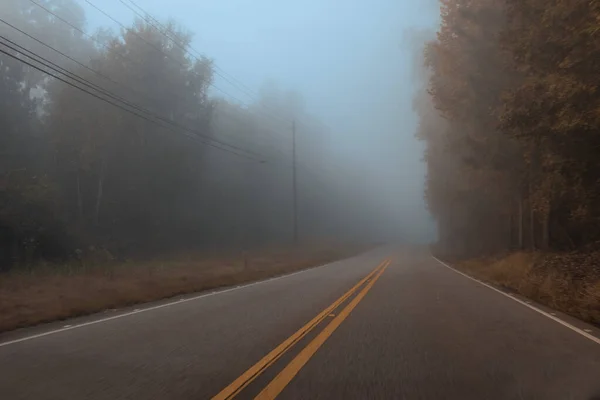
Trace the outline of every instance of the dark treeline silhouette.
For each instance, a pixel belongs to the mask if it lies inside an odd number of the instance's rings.
[[[436,36],[425,45],[422,88],[415,102],[421,121],[418,136],[428,144],[425,158],[428,165],[426,200],[439,224],[439,250],[465,257],[522,249],[555,250],[597,250],[600,237],[600,123],[600,33],[598,26],[600,3],[596,1],[554,0],[441,0],[441,25]]]
[[[101,29],[91,35],[85,34],[86,17],[82,8],[72,0],[36,0],[42,8],[27,0],[8,0],[0,4],[0,51],[0,93],[0,269],[31,264],[39,260],[62,260],[94,253],[108,258],[150,255],[187,248],[246,248],[292,241],[292,121],[297,120],[299,229],[302,240],[336,237],[352,239],[368,237],[372,228],[355,217],[368,206],[346,165],[343,175],[331,160],[334,146],[327,142],[327,130],[303,109],[300,96],[268,85],[246,106],[210,94],[215,72],[212,61],[186,52],[193,36],[173,23],[164,24],[141,20],[117,34]]]

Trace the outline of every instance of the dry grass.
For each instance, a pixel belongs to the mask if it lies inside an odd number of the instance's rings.
[[[459,262],[453,264],[459,269],[482,280],[504,288],[510,289],[543,304],[591,323],[600,325],[600,277],[597,272],[600,261],[600,254],[587,255],[583,259],[581,254],[546,254],[518,252],[501,258],[491,259],[478,259]]]
[[[30,271],[0,275],[0,332],[51,321],[98,312],[103,310],[166,298],[185,293],[189,293],[261,279],[322,264],[357,254],[360,250],[355,247],[334,245],[319,246],[311,245],[300,248],[271,249],[237,256],[208,256],[204,254],[187,254],[167,259],[141,263],[130,262],[121,264],[86,267],[63,266],[59,268],[53,267],[39,267]]]

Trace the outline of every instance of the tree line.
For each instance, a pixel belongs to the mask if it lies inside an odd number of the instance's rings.
[[[600,3],[596,1],[564,0],[440,0],[440,25],[435,37],[425,44],[421,87],[414,101],[420,117],[418,137],[427,143],[425,160],[428,166],[426,201],[439,226],[440,251],[462,256],[473,256],[517,249],[576,250],[597,248],[600,238],[600,66]]]
[[[292,229],[291,122],[297,119],[298,151],[302,153],[298,168],[302,235],[313,238],[349,233],[348,225],[364,202],[349,182],[340,182],[327,164],[326,128],[304,110],[300,95],[267,85],[249,104],[240,104],[212,94],[215,69],[211,59],[188,52],[193,35],[173,22],[164,24],[142,18],[117,33],[102,28],[88,34],[84,10],[73,0],[7,0],[0,7],[0,71],[0,270],[47,260],[61,260],[95,254],[110,259],[172,251],[187,248],[243,248],[290,241]]]

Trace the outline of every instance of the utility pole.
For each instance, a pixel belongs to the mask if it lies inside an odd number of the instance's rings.
[[[294,119],[292,122],[292,139],[293,161],[293,215],[293,240],[295,244],[298,240],[298,226],[297,203],[297,179],[296,156],[296,124]]]

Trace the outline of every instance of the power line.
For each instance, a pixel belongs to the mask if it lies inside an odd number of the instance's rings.
[[[327,170],[322,170],[318,172],[304,164],[297,162],[296,164],[296,168],[312,176],[317,179],[320,179],[324,172],[330,173],[331,171],[328,167]],[[291,155],[285,153],[279,148],[276,147],[272,149],[281,156],[281,161],[272,160],[279,163],[284,167],[289,168],[293,168],[293,162],[288,161]],[[247,123],[248,121],[242,119],[225,108],[217,107],[217,115],[223,113],[233,120],[240,123]],[[258,127],[262,133],[269,133],[269,137],[280,139],[282,138],[280,134],[263,126]],[[259,117],[256,114],[250,113],[248,115]],[[269,163],[272,164],[271,160]]]
[[[324,173],[334,173],[331,168],[320,169],[318,172],[307,165],[297,161],[296,164],[297,171],[302,171],[320,181]],[[279,163],[284,167],[289,169],[293,169],[293,162],[288,161],[291,155],[285,153],[278,148],[274,148],[275,151],[282,156],[281,161],[273,160]],[[236,115],[223,108],[217,107],[217,114],[222,113],[228,115],[231,119],[241,123],[247,123],[247,121],[241,119]],[[281,139],[280,135],[272,130],[260,125],[260,131],[271,134],[268,136],[274,137],[278,134],[277,138]],[[248,115],[257,116],[256,114],[250,114]],[[272,165],[272,162],[268,163]]]
[[[36,61],[41,64],[72,79],[81,84],[91,89],[93,89],[103,94],[108,97],[118,101],[130,107],[142,112],[146,112],[145,110],[116,95],[114,95],[103,88],[73,73],[53,62],[29,50],[9,39],[1,35],[0,38],[1,39],[11,44],[12,46],[4,44],[3,45],[18,53],[22,54],[31,59]]]
[[[302,171],[320,181],[324,173],[328,173],[335,174],[331,168],[320,169],[318,172],[305,164],[296,161],[296,167],[298,171]],[[292,155],[284,153],[280,148],[274,148],[275,151],[282,156],[281,161],[273,160],[280,163],[284,167],[291,169],[293,168],[293,162],[288,161],[291,156]],[[222,113],[228,115],[233,120],[240,123],[247,123],[247,121],[240,118],[228,110],[228,109],[217,106],[217,114]],[[270,137],[274,137],[281,139],[281,135],[274,131],[263,126],[259,126],[261,131],[269,134]],[[258,115],[251,113],[247,114],[258,118]],[[270,161],[269,164],[273,164]]]
[[[317,181],[321,182],[324,173],[333,173],[331,169],[327,168],[318,172],[307,165],[297,161],[296,164],[296,169],[309,175]],[[293,162],[289,162],[290,155],[285,153],[277,148],[272,149],[282,156],[281,159],[274,159],[273,162],[269,160],[269,164],[278,163],[288,169],[293,169]],[[236,115],[229,112],[229,110],[217,107],[217,115],[221,112],[229,116],[231,119],[241,123],[247,123],[247,121],[241,119]],[[260,130],[270,134],[269,136],[274,137],[277,133],[260,125]],[[257,116],[254,114],[248,114],[250,115]]]
[[[48,75],[93,97],[109,104],[113,106],[163,128],[169,129],[177,133],[179,133],[171,127],[162,125],[144,115],[125,108],[99,95],[78,86],[67,80],[60,77],[18,57],[0,48],[0,53],[8,56],[28,66]],[[198,142],[234,155],[256,161],[261,164],[265,164],[266,161],[252,157],[242,153],[218,146],[214,144],[200,139],[197,135],[184,134],[184,135]],[[39,63],[48,68],[67,76],[72,73],[60,71],[61,67],[54,67],[36,59],[32,56],[23,53],[14,47],[1,43],[0,44]],[[302,165],[298,165],[303,169],[318,180],[318,174]],[[0,36],[2,39],[6,40],[4,37]],[[40,59],[44,60],[40,55]],[[77,78],[70,78],[75,80]],[[247,151],[243,149],[241,151]]]
[[[124,83],[115,81],[111,78],[75,59],[22,30],[15,26],[0,18],[0,21],[15,30],[42,45],[70,60],[89,71],[116,85],[125,87],[135,92],[152,101],[157,100],[136,89]],[[82,81],[84,82],[79,82],[89,87],[90,86],[108,96],[116,99],[120,102],[125,103],[129,106],[137,109],[141,111],[146,112],[135,104],[120,96],[115,95],[100,86],[93,83],[88,80],[77,75],[67,70],[53,62],[46,59],[7,38],[0,35],[0,38],[18,47],[25,52],[27,52],[60,69],[62,73],[68,74],[73,79]],[[212,137],[208,139],[216,140]],[[223,144],[230,145],[224,142]]]
[[[122,0],[119,0],[122,4],[153,27],[164,36],[187,54],[189,54],[199,62],[205,63],[208,56],[195,49],[189,44],[186,46],[191,50],[188,50],[178,42],[177,37],[174,38],[167,34],[168,29],[147,11],[132,0],[127,0],[142,12],[148,16],[146,18]],[[262,107],[268,110],[268,107],[260,103],[256,97],[258,95],[250,89],[239,80],[227,73],[215,63],[211,63],[214,68],[214,73],[245,93],[249,97]],[[89,5],[123,28],[127,29],[124,24],[117,20],[109,14],[95,5],[89,0],[83,0]],[[286,124],[290,123],[292,119],[287,120],[282,117],[269,113],[264,113],[270,117],[278,119]],[[216,89],[230,96],[245,105],[247,104],[219,88],[213,84]],[[233,80],[237,82],[247,90],[244,90],[234,84]],[[297,121],[295,122],[301,125],[305,125]],[[194,51],[196,55],[191,52]],[[149,19],[153,21],[151,23]],[[140,37],[140,39],[145,40]]]
[[[122,28],[132,33],[136,37],[155,50],[163,54],[168,59],[182,67],[187,68],[186,65],[176,60],[166,53],[161,49],[148,41],[132,29],[128,28],[122,23],[100,8],[90,1],[88,0],[84,0],[86,3],[108,18],[112,21],[117,24]],[[211,82],[210,85],[211,86],[242,104],[247,105],[244,101],[241,100],[237,97],[232,95]],[[162,34],[159,29],[158,32]]]
[[[83,35],[89,38],[93,41],[122,58],[131,62],[138,63],[129,58],[124,56],[117,52],[115,52],[109,47],[84,31],[69,21],[63,18],[51,10],[35,1],[36,0],[28,0],[33,4],[42,9],[59,20],[77,31]],[[234,99],[242,104],[247,105],[243,101],[220,88],[213,83],[209,85],[216,89]],[[145,39],[141,38],[137,33],[126,27],[115,19],[109,16],[97,7],[89,3],[89,4],[97,9],[102,12],[121,26],[122,28],[132,32],[135,35],[139,37],[144,41],[147,42]],[[154,49],[160,52],[165,56],[173,61],[167,54],[163,52],[155,46],[149,43]],[[186,66],[180,63],[181,66],[186,67]]]
[[[0,53],[4,54],[28,66],[48,75],[85,93],[111,105],[161,127],[174,130],[172,127],[162,125],[140,113],[126,108],[84,88],[80,87],[73,83],[57,75],[47,71],[40,67],[20,58],[15,55],[10,53],[6,50],[0,49]],[[185,132],[184,135],[199,142],[207,145],[235,155],[256,161],[260,163],[264,163],[264,161],[230,149],[218,146],[214,144],[201,139],[197,135],[193,135]],[[57,72],[62,73],[55,68],[23,53],[11,46],[5,44],[1,44],[4,46],[35,61],[44,66]],[[232,147],[234,146],[226,144],[223,145]],[[68,75],[63,73],[63,75]]]
[[[95,38],[84,31],[69,21],[63,18],[51,10],[35,1],[36,0],[29,0],[30,2],[69,26],[102,46],[122,58],[130,62],[134,62],[138,66],[140,63],[122,55],[119,53],[114,51],[105,44],[100,42]],[[96,9],[121,26],[123,29],[131,31],[135,36],[139,38],[154,49],[164,55],[172,61],[177,63],[183,67],[188,67],[183,64],[174,60],[161,50],[130,29],[126,27],[121,23],[93,4],[89,1],[85,0],[88,4]],[[209,85],[231,97],[243,104],[247,106],[247,104],[223,90],[212,83]],[[82,64],[66,55],[65,56],[81,65]],[[117,83],[121,85],[128,87],[122,83]],[[178,98],[185,100],[181,96],[178,96]],[[92,69],[86,66],[85,65],[85,69]],[[112,79],[108,78],[110,81],[114,82]],[[30,37],[33,36],[23,33]],[[34,40],[39,41],[38,39],[34,38]],[[44,44],[45,46],[49,47],[48,45]],[[59,52],[59,54],[65,54],[60,52]],[[52,48],[52,49],[57,51],[56,49]],[[138,92],[137,90],[133,90]]]
[[[223,114],[227,115],[231,119],[236,120],[234,121],[244,124],[246,124],[250,121],[239,118],[243,116],[238,115],[224,107],[221,107],[217,102],[216,109],[217,114]],[[259,126],[262,133],[267,133],[269,137],[276,139],[281,139],[282,137],[280,133],[274,131],[274,130],[270,129],[265,126]],[[249,112],[245,115],[255,117],[260,117],[254,113]]]
[[[117,85],[124,85],[122,82],[118,82],[103,74],[95,70],[81,62],[75,59],[63,52],[42,41],[23,30],[0,18],[0,22],[1,22],[22,34],[31,39],[55,52],[68,59],[74,62],[80,66],[92,72],[97,75],[102,77]],[[7,41],[9,39],[3,38]]]
[[[43,42],[24,31],[5,21],[0,19],[4,23],[23,34],[35,41],[45,46],[58,53],[81,66],[86,69],[100,76],[114,84],[126,87],[133,91],[143,95],[147,98],[150,98],[150,96],[146,95],[142,92],[125,84],[121,82],[118,82],[103,74],[93,69],[82,63],[62,52]],[[106,48],[106,49],[113,52],[113,49],[109,48],[105,43],[101,43],[98,39],[88,34],[84,31],[78,27],[58,15],[52,11],[33,0],[30,0],[33,4],[39,7],[56,18],[95,42]],[[118,100],[129,106],[151,114],[149,111],[143,109],[119,96],[118,95]],[[82,80],[95,87],[95,89],[107,95],[116,97],[106,90],[80,77],[76,77]],[[126,57],[115,51],[115,54],[124,59],[130,62],[134,62],[138,66],[140,63]],[[212,140],[225,146],[236,147],[225,142],[219,142],[212,138],[207,139]],[[173,121],[159,117],[156,118],[162,118],[166,123],[178,125]],[[306,168],[306,172],[311,172],[311,175],[316,176],[320,175],[315,172],[313,172]],[[57,67],[63,71],[66,71],[75,76],[77,75],[73,74],[61,67]],[[242,151],[250,153],[249,151],[245,149],[237,148]],[[217,146],[211,146],[218,149],[225,150]],[[128,29],[124,25],[120,24],[124,29]],[[304,167],[301,169],[305,169],[304,166],[299,164],[299,167]],[[184,130],[191,130],[184,126]],[[287,163],[283,163],[288,167],[291,167]],[[173,38],[169,38],[171,39],[175,44],[175,40]],[[192,132],[198,134],[198,132],[192,130]],[[156,49],[159,51],[164,54],[160,49]],[[109,16],[113,20],[118,23],[119,22],[113,19]],[[140,38],[146,42],[146,40],[140,37]],[[41,72],[47,73],[45,70]],[[242,104],[247,105],[243,101]],[[149,43],[152,47],[157,48],[155,47]],[[267,131],[272,133],[272,131],[268,130]],[[235,119],[239,121],[238,117]],[[206,142],[200,141],[204,144]],[[180,95],[179,98],[183,98]],[[279,149],[278,152],[282,152]],[[265,163],[262,160],[261,163]],[[91,5],[89,1],[87,2]],[[168,38],[170,37],[164,35]],[[100,11],[102,11],[95,7]],[[18,46],[22,48],[22,46]],[[186,50],[182,48],[184,51]],[[223,92],[227,94],[227,92]],[[105,101],[107,100],[101,99]],[[61,80],[60,78],[57,79]]]
[[[237,150],[247,152],[251,154],[253,152],[235,146],[225,142],[221,142],[215,139],[190,128],[184,126],[150,111],[126,100],[119,96],[114,94],[95,84],[67,70],[39,55],[31,51],[0,35],[0,38],[18,47],[20,50],[14,48],[5,44],[3,45],[12,49],[12,50],[22,54],[53,70],[66,76],[89,88],[97,91],[108,97],[121,103],[129,107],[144,113],[165,123],[170,124],[194,134],[198,137],[213,141],[219,144],[230,147]],[[32,56],[25,54],[26,53],[32,54]]]
[[[136,3],[134,0],[127,0],[148,17],[146,18],[141,15],[123,0],[119,0],[123,5],[157,29],[162,34],[169,39],[173,41],[177,46],[200,62],[202,62],[201,58],[208,59],[207,55],[197,50],[190,44],[186,46],[191,50],[186,50],[185,46],[180,45],[175,38],[170,37],[167,33],[168,29],[147,11]],[[235,87],[239,89],[258,104],[258,99],[254,96],[258,96],[258,94],[252,90],[241,81],[230,74],[227,73],[215,63],[213,63],[215,74],[219,76]],[[156,25],[149,22],[148,19],[151,19]],[[264,108],[268,108],[266,106],[262,105]],[[232,82],[233,79],[236,83]],[[287,123],[289,121],[283,121]],[[162,30],[158,28],[159,26]]]
[[[109,52],[114,54],[120,58],[138,66],[142,65],[138,61],[125,56],[118,52],[113,49],[93,36],[88,34],[80,28],[75,25],[67,20],[61,17],[52,11],[40,4],[33,0],[28,0],[32,3],[45,11],[70,27],[104,48]],[[180,96],[175,93],[172,94],[179,99],[183,100],[187,100]],[[117,82],[118,85],[128,87],[125,83]],[[81,63],[75,60],[74,61],[81,65]],[[138,90],[132,89],[137,92],[141,92]],[[30,37],[32,37],[25,33],[23,33]],[[32,38],[37,41],[39,39]],[[43,44],[47,47],[49,45]],[[57,51],[56,49],[52,48],[53,50]],[[90,67],[85,66],[86,69]],[[144,97],[149,98],[147,95]],[[155,78],[159,78],[158,76]]]
[[[125,56],[115,51],[104,43],[101,42],[96,38],[88,34],[80,28],[69,21],[63,18],[51,10],[34,0],[29,0],[30,2],[56,18],[70,27],[111,52],[112,52],[121,58],[139,65],[140,63]],[[124,29],[131,32],[154,49],[162,54],[172,61],[177,62],[170,57],[160,49],[153,45],[129,28],[89,1],[88,0],[84,0],[91,6],[116,23]],[[218,90],[243,105],[248,106],[248,104],[217,86],[212,81],[209,85]],[[178,63],[180,66],[186,67],[184,64]],[[274,116],[266,114],[272,118]],[[176,97],[180,98],[182,97],[178,96]]]
[[[147,112],[141,108],[121,97],[113,95],[105,89],[71,72],[51,61],[21,46],[9,39],[0,35],[0,38],[16,46],[24,52],[27,52],[52,65],[58,69],[64,74],[84,85],[94,89],[125,104],[142,112]],[[0,21],[15,30],[31,39],[79,65],[87,70],[115,84],[124,86],[145,96],[145,94],[134,88],[123,83],[118,82],[96,70],[75,59],[22,30],[15,26],[0,18]],[[236,115],[231,113],[227,109],[219,107],[217,109],[219,113],[223,113],[240,123],[247,123]],[[263,126],[261,130],[270,134],[269,137],[280,138],[281,136],[275,132]],[[279,149],[275,148],[275,151],[282,155],[284,160],[287,156]],[[287,162],[281,162],[287,167],[291,167]],[[145,97],[155,100],[146,95]],[[18,50],[13,48],[14,52]],[[247,114],[252,116],[252,113]]]
[[[74,58],[50,45],[31,35],[25,31],[6,21],[0,18],[0,21],[23,35],[66,58],[83,68],[108,81],[119,87],[124,87],[151,101],[156,101],[157,98],[152,97],[140,90],[128,85],[126,83],[117,81],[102,73],[92,68],[80,61]],[[179,96],[178,98],[185,100],[183,97]],[[132,61],[129,58],[128,61]]]
[[[11,44],[15,47],[0,43],[6,47],[27,57],[57,72],[62,74],[91,89],[96,90],[101,93],[143,113],[149,114],[150,117],[156,117],[151,112],[112,94],[103,88],[90,82],[71,72],[51,61],[27,49],[11,40],[0,35],[1,39]],[[232,147],[238,150],[252,154],[253,152],[239,147],[235,147],[225,142],[221,142],[213,138],[208,138],[219,144]],[[297,167],[303,170],[316,178],[318,174],[302,164],[298,164]],[[280,161],[283,166],[290,168],[294,167],[283,161]],[[236,115],[235,120],[242,123],[247,122],[240,119]],[[263,127],[262,130],[271,133],[275,133],[272,131]],[[287,155],[283,153],[278,149],[274,149],[279,153],[285,157]],[[47,74],[66,83],[68,83],[55,76]],[[172,123],[172,121],[161,119],[166,123]],[[158,125],[155,121],[151,121],[147,118],[143,118]],[[76,86],[71,85],[83,91],[88,92]],[[215,147],[222,150],[227,150],[220,147]],[[202,143],[208,144],[202,140]],[[259,152],[255,154],[260,156]],[[41,72],[47,73],[45,70]],[[25,53],[31,54],[31,56],[26,54]],[[116,106],[113,102],[112,105]],[[130,111],[123,108],[126,111]]]
[[[88,81],[27,49],[0,35],[0,39],[4,40],[14,45],[15,47],[2,43],[1,44],[6,47],[35,61],[54,71],[62,74],[72,79],[85,86],[98,91],[107,96],[115,99],[125,104],[130,107],[134,107],[140,111],[149,114],[152,118],[154,115],[150,112],[133,104],[125,102],[104,89],[93,84]],[[64,79],[0,49],[0,52],[56,79],[98,99],[103,101],[161,127],[173,130],[173,128],[162,125],[145,116],[127,109],[112,102],[98,95],[80,87]],[[191,135],[187,134],[184,136],[195,139],[201,143],[239,156],[257,161],[264,165],[264,160],[257,159],[226,148],[220,147],[200,139],[197,135]],[[227,143],[210,138],[217,143],[226,146],[232,147],[243,152],[253,153],[245,149],[233,146]],[[307,172],[316,177],[318,175],[303,165],[298,165]],[[172,121],[165,120],[164,123],[172,123]],[[32,54],[31,56],[24,53],[26,52]],[[290,167],[286,163],[285,166]]]
[[[197,50],[189,44],[187,46],[191,51],[186,50],[185,47],[180,45],[177,40],[167,35],[167,30],[162,23],[161,23],[147,11],[132,0],[128,0],[132,5],[138,9],[156,24],[156,25],[150,24],[160,31],[156,26],[157,25],[162,28],[162,32],[161,33],[174,42],[179,47],[183,50],[190,53],[195,52],[197,56],[191,55],[200,61],[198,57],[208,58],[207,55]],[[221,72],[214,72],[218,75],[234,86],[236,84],[230,80],[236,81],[239,86],[237,87],[252,99],[257,100],[252,97],[256,94],[242,82],[226,72],[216,64],[213,64],[215,69]],[[133,12],[139,17],[150,23],[146,18],[141,15],[123,0],[119,0],[123,5]]]

